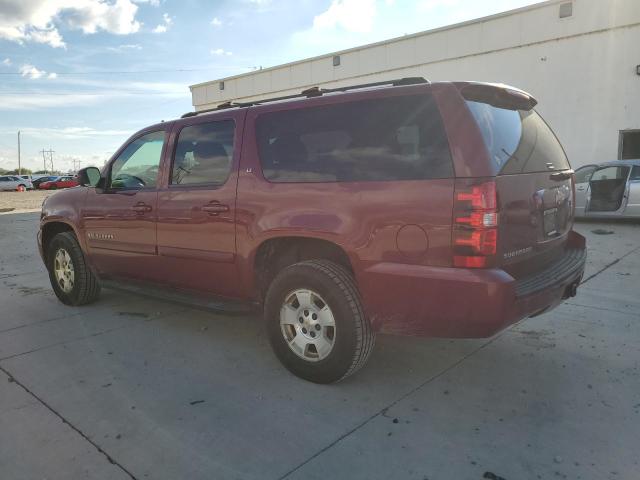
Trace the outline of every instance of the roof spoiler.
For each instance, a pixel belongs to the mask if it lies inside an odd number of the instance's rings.
[[[494,107],[513,110],[532,110],[538,103],[536,99],[528,93],[518,88],[502,84],[466,82],[457,84],[461,94],[466,100],[490,104]]]

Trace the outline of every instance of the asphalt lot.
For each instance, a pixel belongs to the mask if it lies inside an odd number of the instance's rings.
[[[552,312],[520,323],[491,339],[457,341],[379,336],[370,362],[359,374],[338,385],[320,386],[301,381],[284,370],[272,355],[257,318],[223,316],[106,289],[98,304],[72,309],[55,300],[35,245],[38,213],[0,215],[0,479],[304,479],[351,478],[374,479],[482,479],[486,471],[507,479],[639,479],[640,466],[640,224],[579,223],[575,228],[589,238],[589,261],[586,280],[575,297]]]

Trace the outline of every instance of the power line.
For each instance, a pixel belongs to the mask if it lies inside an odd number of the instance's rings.
[[[125,71],[127,70],[115,71],[96,71],[74,72],[55,72],[58,76],[63,75],[67,76],[82,75],[110,75],[114,74],[118,75],[123,74],[135,74],[158,73],[169,73],[192,72],[213,70],[220,69],[247,69],[250,67],[226,66],[210,66],[212,67],[198,68],[168,69],[152,70],[133,70]],[[22,72],[0,72],[0,75],[27,76]]]
[[[144,96],[159,95],[165,96],[170,95],[178,95],[178,92],[125,92],[127,91],[119,92],[98,92],[94,93],[84,92],[77,93],[67,92],[42,92],[20,91],[13,92],[0,92],[0,95],[41,95],[64,96],[98,96],[121,95],[146,95]],[[185,93],[180,95],[189,96],[190,94]]]

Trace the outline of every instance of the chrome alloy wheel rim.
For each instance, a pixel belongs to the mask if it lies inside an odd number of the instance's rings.
[[[72,259],[66,250],[62,248],[57,250],[54,260],[54,271],[56,280],[59,286],[64,293],[70,293],[74,286],[74,269]]]
[[[330,354],[335,344],[336,330],[334,316],[329,306],[319,294],[309,289],[299,289],[289,293],[286,297],[280,311],[280,321],[281,331],[290,349],[299,357],[307,361],[316,362],[323,360]]]

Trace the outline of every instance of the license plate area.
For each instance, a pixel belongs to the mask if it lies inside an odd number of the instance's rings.
[[[550,237],[554,236],[558,234],[558,208],[552,208],[544,210],[543,215],[543,223],[544,233],[545,237]]]

